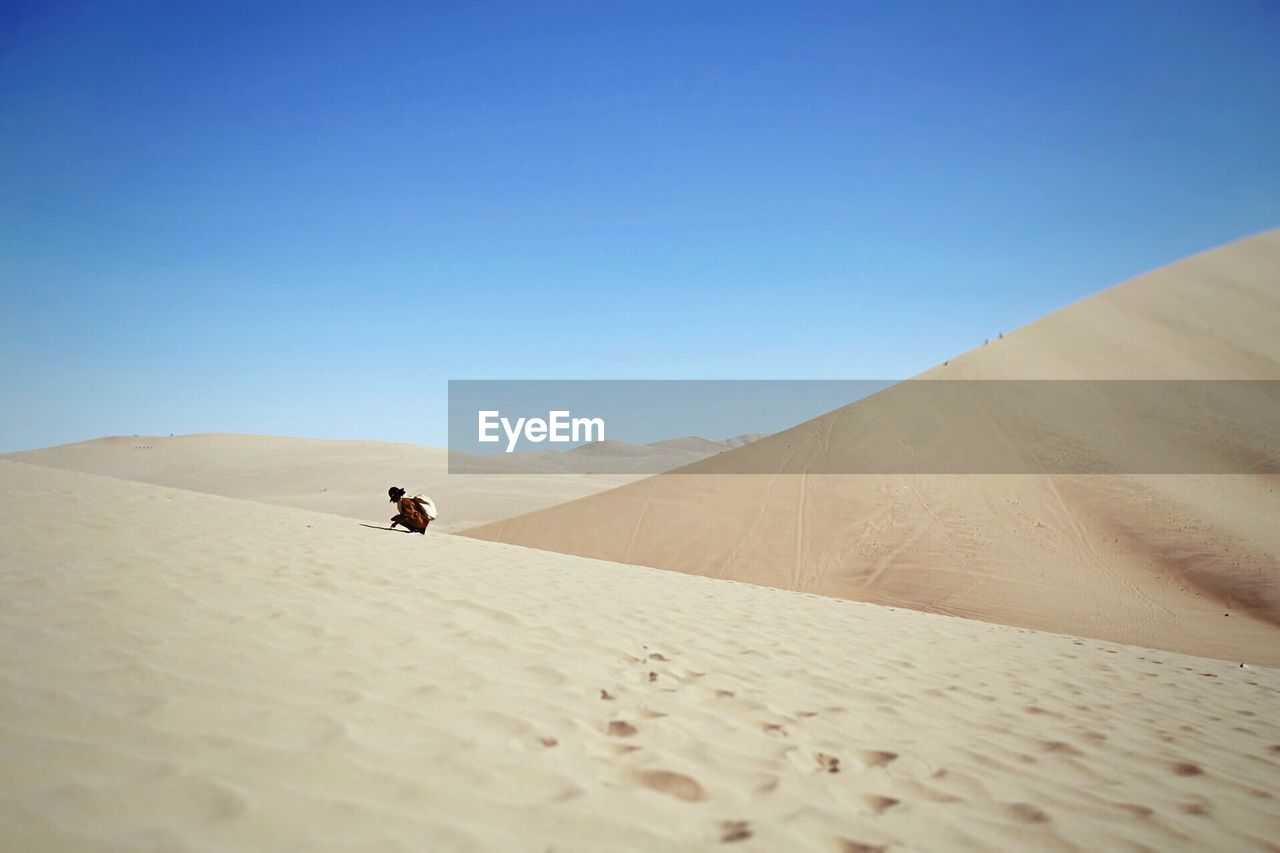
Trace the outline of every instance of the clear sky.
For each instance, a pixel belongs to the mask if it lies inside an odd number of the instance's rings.
[[[224,431],[444,443],[447,378],[889,378],[909,375],[1127,277],[1280,222],[1280,7],[1273,0],[1027,3],[682,2],[480,3],[0,3],[0,451],[116,434]]]

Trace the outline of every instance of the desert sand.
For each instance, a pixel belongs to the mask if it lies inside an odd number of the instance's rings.
[[[372,530],[338,516],[0,460],[0,847],[4,849],[684,850],[717,848],[858,851],[882,849],[1268,849],[1280,832],[1280,671],[430,533],[424,536]]]
[[[465,532],[469,536],[604,559],[1245,662],[1280,663],[1280,475],[1215,475],[816,475],[833,456],[853,450],[860,438],[862,401],[683,470]],[[927,371],[919,379],[1280,379],[1280,231],[1270,231],[1192,257],[1104,291]],[[1209,459],[1223,450],[1218,436],[1208,434],[1186,452]],[[1261,437],[1276,452],[1280,430]]]

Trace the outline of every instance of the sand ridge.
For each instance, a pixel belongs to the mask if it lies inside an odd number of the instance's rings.
[[[425,537],[374,530],[335,516],[0,461],[0,841],[6,849],[276,849],[291,845],[352,849],[796,849],[832,851],[980,847],[988,849],[1265,849],[1280,832],[1275,793],[1280,787],[1280,671],[611,563],[432,533]]]

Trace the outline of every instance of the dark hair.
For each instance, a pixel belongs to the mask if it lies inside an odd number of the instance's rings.
[[[389,497],[392,502],[396,502],[405,494],[405,490],[395,486],[389,487],[388,493]]]

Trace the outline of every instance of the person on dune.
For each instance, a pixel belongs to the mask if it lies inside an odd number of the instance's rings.
[[[401,525],[410,531],[425,534],[428,525],[435,515],[434,506],[429,499],[420,496],[410,497],[406,496],[405,490],[396,486],[391,486],[388,491],[390,502],[397,504],[397,514],[391,518],[391,529],[395,529],[397,525]]]

